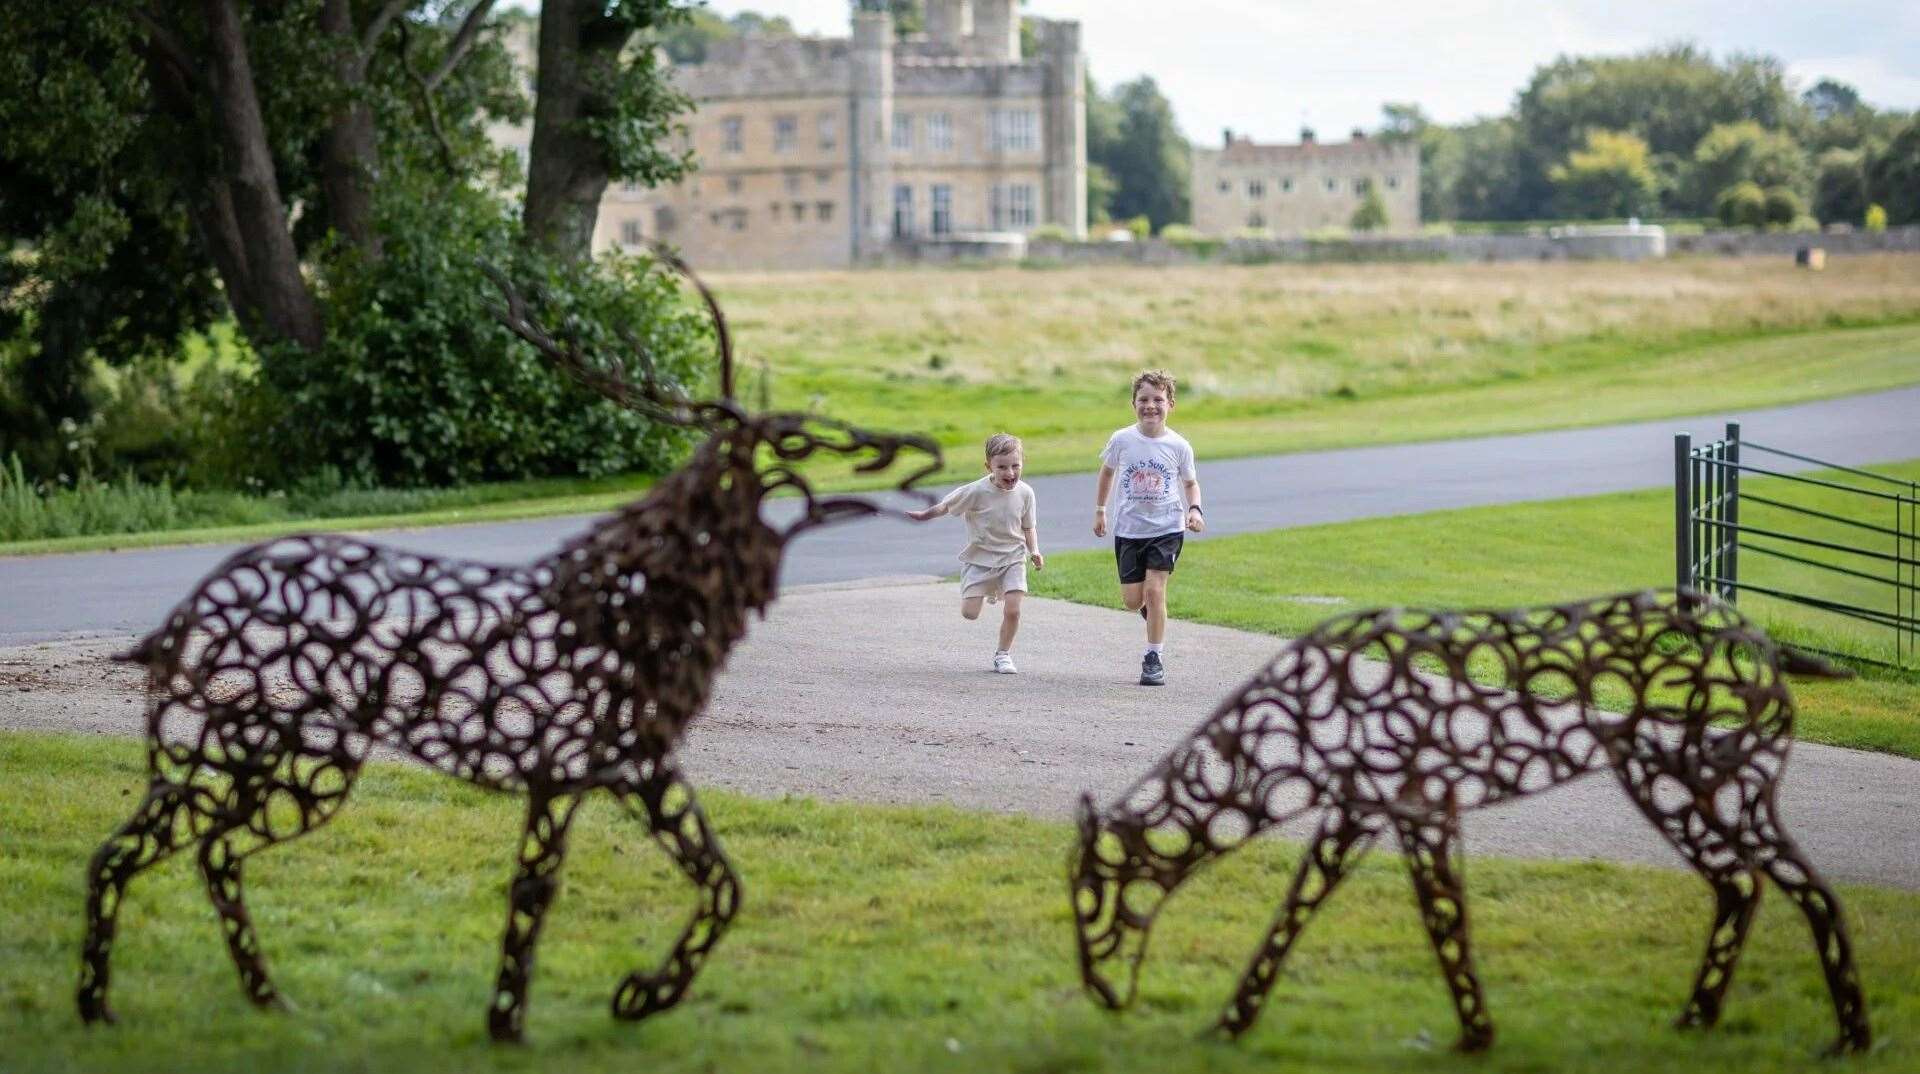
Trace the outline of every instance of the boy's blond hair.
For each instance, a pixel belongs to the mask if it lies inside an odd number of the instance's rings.
[[[996,433],[988,438],[985,443],[985,457],[990,462],[995,457],[1017,451],[1023,451],[1023,444],[1020,438],[1008,433]]]
[[[1149,369],[1143,371],[1133,379],[1130,398],[1137,397],[1142,385],[1149,385],[1163,390],[1170,402],[1175,400],[1176,380],[1173,374],[1162,369]]]

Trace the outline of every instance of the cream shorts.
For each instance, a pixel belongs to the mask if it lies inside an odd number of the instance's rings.
[[[961,580],[962,586],[962,598],[986,597],[990,600],[997,600],[1008,592],[1023,592],[1027,590],[1026,562],[1024,558],[1001,567],[986,567],[973,564],[964,564]]]

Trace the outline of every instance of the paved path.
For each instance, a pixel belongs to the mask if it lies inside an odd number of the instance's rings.
[[[1701,439],[1719,436],[1725,420],[1742,420],[1746,437],[1846,465],[1920,458],[1920,387],[1779,408],[1577,430],[1208,462],[1199,443],[1210,534],[1218,535],[1476,505],[1567,497],[1658,486],[1672,481],[1672,435],[1688,429]],[[150,628],[203,575],[237,546],[183,547],[77,555],[0,558],[0,646],[90,634],[135,633]],[[954,573],[959,540],[951,527],[919,528],[898,519],[873,519],[812,532],[790,549],[782,581],[794,585],[883,576]],[[495,562],[522,561],[542,555],[585,526],[589,519],[578,516],[381,534],[389,542],[432,554]],[[1042,545],[1048,552],[1102,546],[1089,532],[1093,478],[1084,474],[1033,478],[1041,510]],[[769,514],[791,517],[793,504],[775,502]],[[1807,468],[1784,460],[1785,469]]]
[[[857,801],[930,802],[1064,819],[1083,788],[1105,800],[1116,796],[1204,718],[1223,695],[1272,657],[1280,643],[1268,636],[1179,622],[1170,633],[1169,686],[1157,690],[1135,686],[1140,625],[1137,615],[1050,600],[1029,600],[1017,650],[1022,674],[1002,677],[987,670],[998,619],[963,621],[952,584],[867,584],[792,588],[736,652],[707,716],[692,729],[682,755],[697,783],[764,796],[794,794]],[[1785,826],[1832,879],[1920,888],[1920,761],[1798,743],[1787,766],[1781,809]],[[1548,792],[1467,815],[1466,836],[1470,854],[1680,864],[1607,774],[1593,774]],[[0,728],[135,735],[143,731],[138,672],[103,659],[121,639],[66,640],[0,650]]]

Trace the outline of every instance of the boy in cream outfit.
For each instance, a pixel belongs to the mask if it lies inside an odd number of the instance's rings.
[[[937,504],[924,510],[906,512],[918,522],[958,513],[967,524],[968,542],[959,557],[963,564],[961,614],[970,621],[979,617],[983,602],[1001,601],[1003,610],[992,670],[1004,674],[1016,673],[1011,651],[1020,620],[1021,601],[1027,589],[1026,566],[1029,558],[1035,570],[1044,569],[1044,557],[1038,548],[1036,499],[1033,489],[1020,479],[1024,454],[1020,439],[1004,432],[988,438],[985,445],[987,475],[955,490]]]

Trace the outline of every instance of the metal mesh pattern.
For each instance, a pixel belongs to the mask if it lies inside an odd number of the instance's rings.
[[[112,1020],[107,997],[116,915],[131,879],[179,849],[194,846],[247,997],[263,1007],[278,1002],[243,898],[242,865],[253,854],[318,827],[338,811],[376,743],[459,778],[528,798],[489,1028],[495,1039],[520,1039],[538,931],[556,890],[570,823],[583,794],[604,788],[646,827],[698,890],[693,916],[660,966],[626,975],[612,997],[615,1017],[635,1020],[678,1003],[739,906],[740,885],[672,752],[701,711],[729,652],[773,598],[785,545],[806,528],[882,510],[870,497],[816,495],[794,465],[820,452],[853,458],[863,473],[891,468],[905,451],[924,452],[928,461],[899,484],[904,489],[939,466],[939,449],[923,437],[884,435],[801,413],[749,414],[730,400],[693,403],[647,379],[638,386],[549,336],[502,277],[504,321],[579,380],[619,402],[710,433],[686,464],[641,499],[531,566],[499,567],[420,556],[345,536],[293,536],[240,551],[216,569],[125,657],[149,669],[149,790],[130,818],[99,848],[90,865],[78,1007],[84,1021]],[[762,518],[762,501],[779,489],[799,494],[799,521],[777,529]],[[720,334],[724,388],[732,387],[731,348],[718,304],[702,289]]]
[[[1149,930],[1162,903],[1193,870],[1275,824],[1313,813],[1320,818],[1284,902],[1216,1026],[1231,1036],[1251,1028],[1298,933],[1372,841],[1389,831],[1407,856],[1420,911],[1456,1006],[1465,1051],[1489,1046],[1494,1033],[1471,954],[1458,822],[1460,812],[1545,789],[1596,769],[1609,768],[1638,808],[1713,889],[1715,910],[1704,961],[1680,1024],[1714,1025],[1767,876],[1802,910],[1811,927],[1840,1026],[1837,1050],[1864,1050],[1870,1039],[1864,1001],[1837,898],[1787,835],[1778,817],[1774,793],[1786,759],[1794,707],[1782,673],[1839,675],[1837,668],[1776,646],[1728,605],[1692,592],[1643,592],[1554,607],[1496,612],[1369,611],[1329,620],[1293,642],[1222,704],[1190,737],[1104,811],[1083,799],[1080,844],[1069,870],[1083,980],[1098,1000],[1117,1008],[1132,1001]]]

